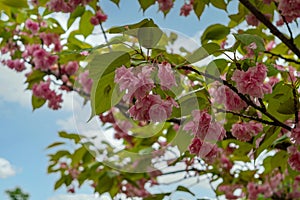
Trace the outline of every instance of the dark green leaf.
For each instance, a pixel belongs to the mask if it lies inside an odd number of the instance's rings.
[[[210,3],[217,8],[224,10],[228,9],[227,8],[227,6],[224,0],[210,0]]]
[[[65,183],[66,177],[67,176],[61,176],[60,179],[57,180],[55,184],[54,189],[55,190],[59,188]]]
[[[180,191],[189,193],[194,196],[196,195],[187,188],[183,186],[178,186],[176,190],[176,191]]]
[[[28,7],[27,0],[0,0],[0,7],[1,5],[2,4],[10,7],[19,8],[26,8]]]
[[[66,143],[62,142],[56,142],[54,143],[53,143],[46,147],[48,149],[61,145]]]
[[[295,113],[294,100],[291,98],[289,98],[289,99],[279,104],[279,106],[277,110],[278,113],[288,115],[293,114]]]
[[[138,0],[141,8],[142,8],[143,12],[145,12],[150,6],[155,4],[156,0],[146,0],[148,1],[142,0]]]
[[[82,146],[82,147],[76,150],[73,154],[71,159],[72,159],[71,165],[74,167],[83,159],[83,157],[87,151],[86,147],[84,146]]]
[[[230,32],[230,28],[221,24],[216,24],[209,26],[204,32],[201,37],[201,43],[204,44],[208,42],[210,40],[218,40],[225,39],[226,37]]]
[[[193,6],[194,11],[196,15],[198,18],[199,20],[205,8],[205,5],[209,2],[205,0],[195,0]]]
[[[78,134],[70,133],[70,134],[64,131],[60,131],[59,134],[60,137],[68,139],[74,140],[75,143],[78,143],[81,139],[79,135]]]
[[[111,0],[111,2],[115,3],[118,7],[119,6],[120,0]]]

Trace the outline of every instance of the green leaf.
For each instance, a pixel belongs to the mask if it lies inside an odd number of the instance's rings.
[[[85,7],[81,6],[78,6],[71,14],[68,20],[67,25],[68,29],[69,29],[76,19],[78,17],[82,16],[85,11]]]
[[[61,145],[66,144],[63,142],[57,142],[53,143],[47,146],[46,149],[48,149]]]
[[[76,150],[73,154],[71,158],[72,160],[71,164],[74,168],[83,158],[83,157],[87,151],[86,147],[84,146],[82,146],[82,147]]]
[[[149,19],[143,19],[143,20],[137,23],[128,25],[113,27],[107,30],[108,33],[114,34],[118,33],[122,33],[129,30],[134,29],[140,28],[142,26],[150,21],[153,21]]]
[[[289,98],[289,99],[279,104],[279,106],[277,110],[278,113],[287,115],[294,114],[295,112],[294,104],[294,100],[291,98]]]
[[[142,8],[143,12],[145,12],[150,6],[155,4],[156,0],[146,0],[148,1],[142,0],[138,0],[141,8]]]
[[[281,172],[284,172],[287,167],[287,163],[288,155],[286,151],[282,151],[282,150],[278,152],[273,156],[268,156],[268,157],[264,159],[263,163],[264,169],[265,167],[264,173],[267,174],[273,171],[274,169],[279,168],[280,168]]]
[[[97,114],[100,114],[108,110],[115,105],[121,100],[122,96],[118,88],[115,88],[116,84],[114,82],[114,78],[115,74],[116,73],[112,72],[100,78],[99,82],[94,82],[91,93],[91,102],[92,112],[91,117],[90,119]]]
[[[88,36],[92,33],[94,29],[94,24],[93,26],[90,22],[90,18],[94,15],[93,14],[91,11],[86,11],[82,16],[79,23],[79,30],[82,35],[86,38]]]
[[[157,45],[161,38],[163,34],[163,33],[153,21],[154,20],[151,20],[141,26],[138,30],[137,35],[140,45],[148,49],[154,48]]]
[[[120,0],[111,0],[111,2],[115,3],[118,7],[119,6]]]
[[[195,13],[198,18],[199,20],[205,8],[205,5],[209,2],[206,0],[195,0],[193,6],[194,11]]]
[[[76,38],[76,35],[80,34],[80,31],[78,30],[74,30],[76,31],[72,31],[68,37],[67,41],[68,41],[66,45],[70,48],[68,49],[74,50],[89,49],[93,47],[89,44]]]
[[[256,53],[265,51],[265,48],[264,43],[262,39],[262,38],[259,37],[255,35],[247,34],[233,34],[236,39],[237,40],[241,41],[241,43],[247,46],[254,42],[257,46],[257,47],[258,48],[253,51],[256,52]]]
[[[217,8],[224,10],[228,9],[227,8],[227,6],[224,0],[210,0],[210,3]]]
[[[19,8],[26,8],[28,7],[27,0],[0,0],[0,5],[2,4],[10,7]]]
[[[268,149],[276,140],[281,129],[277,127],[273,127],[269,128],[263,140],[260,144],[259,148],[256,150],[255,154],[256,158],[260,155],[261,151],[262,153],[263,151]]]
[[[230,32],[230,28],[221,24],[216,24],[209,26],[204,32],[201,37],[201,43],[204,44],[208,42],[210,40],[218,40],[225,39],[226,37]]]
[[[176,191],[180,191],[189,193],[194,196],[196,195],[187,188],[183,186],[178,186],[176,190]]]
[[[34,84],[37,83],[38,83],[43,80],[43,78],[46,74],[46,73],[39,70],[33,70],[32,73],[31,73],[27,76],[26,83],[28,83],[27,89],[31,89]]]
[[[61,158],[63,157],[70,156],[71,155],[69,151],[63,150],[59,151],[54,154],[51,154],[49,155],[51,159],[49,160],[53,161],[57,161]]]
[[[206,69],[206,73],[211,75],[215,77],[219,77],[221,73],[222,75],[224,71],[227,66],[227,60],[223,59],[217,59],[212,61],[207,65]],[[207,78],[206,81],[207,83],[211,83],[215,81],[214,80]]]
[[[106,192],[110,191],[110,190],[112,187],[114,183],[114,179],[113,179],[109,176],[109,172],[105,172],[99,179],[99,182],[96,188],[97,192],[100,192],[98,193],[102,194]]]
[[[41,98],[37,97],[34,95],[32,95],[32,99],[31,99],[33,110],[37,109],[41,107],[46,103],[46,99]]]
[[[68,139],[74,140],[74,141],[76,144],[79,143],[79,142],[81,139],[79,135],[78,134],[70,133],[70,134],[64,131],[61,131],[58,133],[60,137]]]
[[[88,65],[87,68],[89,70],[89,74],[91,78],[95,81],[98,81],[102,77],[110,73],[115,71],[117,68],[122,66],[122,65],[126,66],[130,66],[130,57],[129,53],[122,51],[114,51],[112,52],[100,54],[97,52],[93,53],[90,57],[91,57]]]
[[[54,190],[56,190],[62,186],[65,182],[66,178],[66,176],[61,176],[60,179],[57,180],[54,187]]]
[[[187,56],[187,61],[190,63],[194,63],[199,61],[209,56],[210,55],[214,54],[216,52],[220,49],[220,46],[218,44],[214,43],[208,43],[197,49],[189,56]]]

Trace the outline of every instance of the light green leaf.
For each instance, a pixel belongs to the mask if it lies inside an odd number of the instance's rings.
[[[84,146],[82,146],[82,147],[78,149],[73,153],[71,158],[72,160],[71,165],[74,167],[75,166],[80,162],[87,151],[86,147]]]
[[[196,50],[189,56],[187,56],[187,61],[190,63],[194,63],[199,61],[209,56],[210,55],[214,54],[216,52],[220,49],[220,46],[218,44],[214,43],[209,43],[207,44],[206,44]]]
[[[257,47],[254,51],[255,53],[256,51],[256,53],[265,51],[265,48],[264,43],[262,39],[262,38],[259,37],[255,35],[247,34],[233,34],[236,39],[240,41],[241,41],[241,43],[247,46],[254,42],[257,46]]]
[[[224,0],[210,0],[210,3],[217,8],[224,10],[227,10],[227,6]]]
[[[82,16],[85,11],[85,7],[81,6],[78,6],[71,14],[68,20],[67,25],[68,29],[69,29],[76,19],[78,17]]]
[[[196,15],[198,18],[199,20],[205,8],[205,5],[210,1],[206,0],[195,0],[193,6],[194,11]]]
[[[146,0],[148,1],[142,0],[138,0],[141,8],[142,8],[143,12],[145,12],[150,6],[155,4],[156,0]]]
[[[26,8],[28,7],[27,0],[0,0],[0,5],[2,4],[10,7],[19,8]]]
[[[61,145],[66,144],[63,142],[55,142],[51,144],[46,147],[46,149],[48,149]]]
[[[88,36],[92,33],[94,29],[94,24],[93,26],[90,22],[90,20],[93,15],[94,14],[90,11],[86,11],[82,16],[79,23],[79,30],[82,35],[86,38]]]
[[[201,43],[204,44],[208,42],[210,40],[218,40],[225,39],[226,37],[230,32],[230,28],[221,24],[216,24],[209,26],[204,32],[201,37]]]
[[[163,34],[163,33],[151,19],[150,21],[142,25],[138,30],[137,35],[140,45],[148,49],[154,48],[157,45],[161,38]]]
[[[187,188],[183,186],[178,186],[176,190],[176,191],[180,191],[189,193],[194,196],[196,195]]]
[[[81,139],[79,135],[77,134],[72,133],[68,133],[64,131],[61,131],[58,133],[60,137],[68,139],[74,140],[75,143],[78,143]]]
[[[31,99],[33,110],[37,109],[41,107],[46,103],[46,99],[41,98],[37,97],[34,95],[32,95],[32,99]]]

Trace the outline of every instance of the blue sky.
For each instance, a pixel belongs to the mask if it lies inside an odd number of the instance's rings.
[[[32,112],[30,101],[30,92],[24,92],[24,75],[16,73],[0,65],[0,170],[0,199],[7,199],[3,191],[19,186],[31,195],[31,200],[41,200],[45,199],[52,200],[65,200],[90,199],[90,196],[58,196],[67,194],[64,188],[57,191],[53,190],[54,183],[58,177],[54,175],[46,175],[47,163],[47,152],[44,147],[58,140],[57,131],[64,129],[74,129],[72,122],[72,110],[71,101],[72,97],[69,96],[63,108],[59,111],[54,111],[44,108]],[[102,9],[108,14],[108,19],[104,26],[109,27],[139,22],[143,18],[152,18],[160,27],[175,30],[195,39],[199,41],[199,37],[202,31],[209,25],[213,23],[227,23],[228,19],[224,11],[213,9],[208,9],[199,21],[193,13],[187,18],[179,16],[180,7],[184,1],[176,1],[174,8],[168,16],[164,18],[163,14],[157,12],[158,8],[157,5],[152,7],[144,13],[140,10],[136,0],[127,1],[121,0],[120,9],[107,0],[101,2]],[[92,194],[90,187],[84,187],[78,192],[81,194]],[[99,40],[103,41],[101,34]],[[211,195],[209,192],[204,195]]]

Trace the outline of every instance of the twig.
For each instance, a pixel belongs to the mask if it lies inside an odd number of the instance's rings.
[[[109,43],[108,40],[106,33],[102,25],[102,23],[100,23],[100,27],[104,37],[106,43],[108,44]],[[110,51],[112,50],[110,46],[110,44],[108,47]]]
[[[239,0],[250,12],[255,15],[255,17],[259,20],[268,28],[269,28],[270,32],[279,38],[286,46],[300,58],[300,51],[294,43],[281,32],[268,20],[264,14],[259,11],[256,7],[249,2],[249,0]]]
[[[280,58],[286,61],[291,62],[298,64],[300,64],[300,62],[293,59],[287,58],[279,54],[276,54],[269,51],[264,51],[264,53],[269,54],[273,56],[279,57]]]

